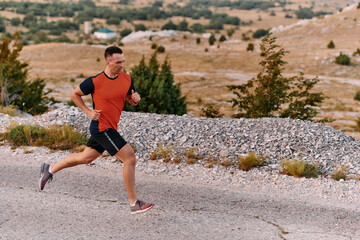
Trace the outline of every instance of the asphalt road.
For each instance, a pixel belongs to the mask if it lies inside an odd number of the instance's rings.
[[[53,182],[47,184],[44,191],[38,191],[38,185],[40,165],[38,160],[24,162],[6,157],[0,155],[0,239],[252,239],[308,239],[360,239],[360,210],[350,206],[330,206],[326,204],[318,204],[311,201],[300,201],[285,199],[280,196],[269,196],[216,187],[192,182],[178,182],[158,177],[152,177],[137,172],[137,185],[138,197],[145,201],[153,201],[156,207],[143,214],[131,215],[122,178],[121,168],[117,163],[113,167],[97,165],[92,166],[79,166],[59,172]]]

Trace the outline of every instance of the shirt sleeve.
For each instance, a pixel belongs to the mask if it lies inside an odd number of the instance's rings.
[[[81,86],[79,86],[81,90],[84,94],[85,95],[91,94],[94,93],[94,85],[92,79],[92,77],[90,77],[86,79],[79,85]]]
[[[134,90],[135,93],[137,91],[135,90],[134,85],[133,79],[131,76],[131,85],[127,94],[127,95],[131,95],[132,90]]]

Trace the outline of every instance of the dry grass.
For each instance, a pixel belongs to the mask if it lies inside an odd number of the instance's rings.
[[[169,162],[171,159],[171,155],[174,147],[167,146],[165,147],[161,145],[159,145],[157,149],[150,153],[150,157],[149,155],[150,160],[155,160],[159,157],[163,159],[165,163],[166,162]]]
[[[11,116],[20,116],[20,115],[16,110],[18,109],[13,106],[9,106],[5,107],[0,106],[0,113],[7,114]]]
[[[186,158],[185,161],[187,164],[195,164],[197,160],[201,160],[202,158],[202,156],[198,155],[197,152],[196,148],[188,148],[187,150],[186,148],[185,155]]]
[[[346,180],[347,176],[347,167],[343,166],[345,165],[340,164],[340,165],[335,166],[334,170],[332,174],[332,178],[337,181],[342,180],[340,179]]]
[[[160,157],[164,159],[166,158],[170,158],[171,155],[174,148],[175,147],[172,147],[168,146],[164,147],[161,145],[160,145],[157,150],[158,153]]]
[[[247,156],[243,157],[244,156],[239,156],[239,160],[238,167],[239,169],[245,171],[249,171],[251,168],[258,167],[262,166],[266,164],[266,158],[263,156],[259,156],[254,152],[250,152]]]
[[[225,167],[226,168],[227,168],[233,165],[232,161],[226,159],[226,160],[221,161],[220,164],[220,165]]]
[[[179,156],[175,156],[173,159],[173,163],[176,164],[180,164],[181,162],[181,158]]]
[[[158,154],[156,150],[154,150],[154,151],[150,153],[149,159],[152,160],[156,160],[158,156]]]
[[[216,165],[218,164],[218,160],[215,157],[209,156],[205,158],[204,157],[205,167],[208,168],[213,168],[215,164]]]
[[[29,154],[34,153],[34,150],[33,149],[27,150],[29,149],[24,149],[24,154]]]
[[[74,131],[73,127],[66,124],[62,126],[58,126],[52,125],[47,128],[43,127],[28,125],[20,125],[16,126],[9,131],[5,134],[6,138],[11,144],[13,147],[24,146],[45,146],[51,149],[58,150],[72,150],[81,145],[85,144],[87,140],[87,137],[80,133]]]
[[[317,166],[294,158],[295,159],[284,159],[280,161],[280,164],[281,168],[280,173],[285,174],[291,176],[297,177],[316,178],[317,176],[321,174]]]
[[[185,161],[187,164],[192,165],[196,163],[196,159],[192,158],[187,158]]]
[[[192,158],[197,159],[196,152],[196,148],[188,148],[190,149],[186,149],[185,153],[185,157],[190,158]]]

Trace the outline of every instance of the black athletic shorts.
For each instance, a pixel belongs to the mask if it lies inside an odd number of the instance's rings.
[[[115,129],[109,128],[104,131],[97,133],[92,133],[86,145],[88,147],[90,147],[94,149],[100,153],[103,153],[105,149],[111,156],[114,156],[121,148],[127,144],[127,143]]]

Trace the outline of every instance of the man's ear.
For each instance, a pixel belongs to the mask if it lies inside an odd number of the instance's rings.
[[[105,58],[105,62],[107,66],[108,65],[111,59],[111,56],[109,56]]]

